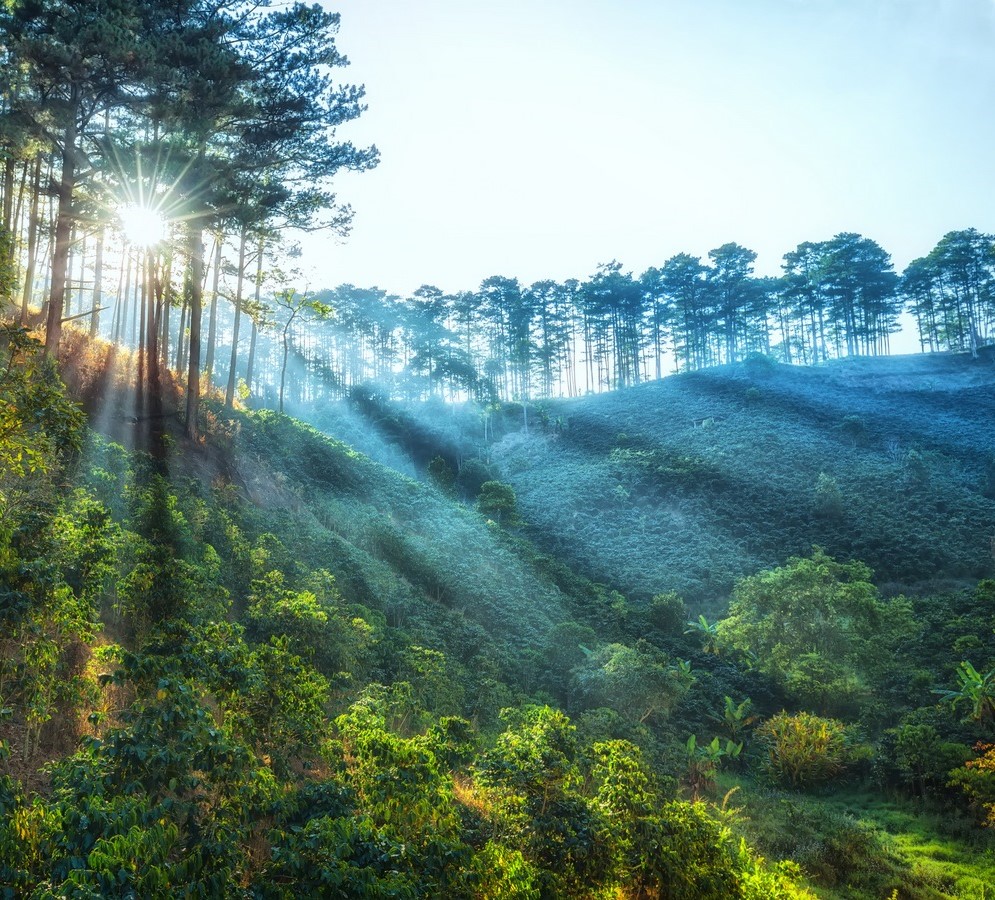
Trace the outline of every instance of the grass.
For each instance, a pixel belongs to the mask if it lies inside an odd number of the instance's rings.
[[[731,804],[737,809],[735,828],[770,859],[792,859],[803,867],[813,891],[823,900],[875,900],[895,895],[902,900],[991,900],[995,895],[995,836],[958,816],[925,811],[909,800],[884,798],[879,794],[852,788],[831,795],[819,796],[769,789],[744,779]],[[737,782],[727,774],[720,781],[720,790],[727,790]]]
[[[876,794],[855,793],[825,800],[826,808],[849,813],[887,835],[887,843],[896,855],[904,861],[917,879],[929,884],[945,885],[943,889],[949,896],[971,900],[991,900],[995,895],[995,838],[961,820],[936,813],[920,813],[910,803],[885,799]],[[952,822],[960,824],[959,835],[950,834]]]

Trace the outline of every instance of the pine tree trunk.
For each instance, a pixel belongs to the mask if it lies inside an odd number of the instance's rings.
[[[283,348],[279,395],[279,405],[278,410],[282,414],[284,410],[284,398],[286,375],[287,365],[289,353],[289,332],[291,319],[284,328],[282,338],[282,350]]]
[[[213,374],[215,349],[216,344],[217,304],[219,289],[223,247],[223,238],[220,231],[216,237],[214,252],[212,284],[206,359],[205,370],[209,380]],[[201,267],[203,267],[203,248],[201,244]]]
[[[258,330],[257,320],[261,297],[265,241],[261,238],[259,243],[254,294],[255,310],[252,321],[252,327],[246,374],[246,383],[251,394]]]
[[[188,345],[186,338],[188,307],[188,300],[185,291],[181,308],[181,317],[178,326],[178,334],[176,345],[174,365],[174,369],[178,374],[183,371],[186,358],[185,356]]]
[[[12,155],[8,155],[4,162],[3,182],[2,227],[8,233],[12,233],[13,229],[13,206],[14,184],[14,159]]]
[[[98,233],[95,253],[94,270],[94,284],[92,296],[92,308],[90,326],[90,339],[96,338],[99,330],[100,312],[102,297],[103,260],[106,227],[102,225]]]
[[[165,355],[159,345],[160,335],[164,323],[168,323],[168,293],[169,263],[165,261],[162,272],[157,272],[157,257],[147,253],[148,307],[148,338],[147,349],[148,371],[148,407],[149,411],[147,432],[148,442],[146,449],[157,459],[162,459],[166,449],[163,442],[164,424],[162,388],[162,373]]]
[[[87,244],[85,231],[81,238],[78,236],[78,230],[74,236],[73,242],[74,248],[74,256],[78,256],[79,260],[79,272],[77,286],[77,292],[78,314],[84,314],[84,290]]]
[[[188,265],[186,288],[186,297],[190,310],[190,323],[189,358],[187,374],[186,413],[186,435],[195,442],[199,436],[198,417],[199,413],[200,391],[201,324],[204,254],[202,235],[202,228],[194,219],[187,223],[187,243]],[[214,303],[212,299],[212,313]]]
[[[168,371],[169,363],[170,324],[172,301],[172,250],[168,249],[161,263],[161,267],[153,267],[153,284],[155,288],[154,295],[155,300],[154,309],[157,337],[159,343],[157,361],[159,373]]]
[[[26,160],[22,163],[21,170],[21,174],[18,186],[17,197],[12,216],[12,232],[18,235],[19,241],[24,228],[23,217],[24,196],[29,182],[30,161]]]
[[[136,410],[135,415],[141,420],[146,412],[145,405],[145,394],[147,363],[147,336],[148,332],[147,315],[147,297],[148,289],[147,266],[147,252],[140,252],[136,260],[135,270],[136,284],[136,309],[133,313],[133,327],[138,320],[138,326],[136,338],[137,348]]]
[[[127,334],[130,297],[132,289],[132,258],[130,253],[126,253],[126,260],[123,278],[124,282],[123,289],[119,295],[120,312],[119,317],[118,330],[115,335],[115,343],[128,344],[128,334]]]
[[[230,365],[225,400],[226,407],[232,407],[234,400],[236,377],[237,355],[244,275],[247,235],[247,230],[243,227],[240,236],[237,277],[237,284],[234,304],[235,310]]]
[[[52,255],[51,282],[46,326],[45,347],[48,354],[57,355],[61,336],[66,292],[67,270],[73,221],[73,198],[75,183],[75,147],[77,135],[75,108],[76,104],[72,104],[69,120],[64,136],[61,177],[58,192],[58,208],[54,236],[54,246]]]
[[[38,249],[39,211],[41,193],[40,184],[41,180],[42,158],[40,154],[36,161],[32,179],[32,194],[28,225],[27,248],[27,265],[23,289],[20,321],[22,325],[26,324],[29,304],[32,297]]]

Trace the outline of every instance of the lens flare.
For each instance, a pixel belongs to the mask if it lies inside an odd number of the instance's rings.
[[[123,207],[118,214],[119,220],[124,236],[129,243],[135,246],[148,248],[153,246],[167,237],[168,227],[167,222],[161,213],[151,208],[136,204]]]

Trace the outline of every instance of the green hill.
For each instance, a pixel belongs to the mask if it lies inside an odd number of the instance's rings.
[[[0,813],[0,888],[14,896],[229,896],[793,898],[842,897],[975,898],[993,872],[990,835],[976,827],[995,807],[984,746],[992,711],[992,582],[975,582],[990,569],[990,368],[951,358],[846,363],[815,370],[786,369],[761,361],[530,410],[515,405],[497,409],[398,404],[368,394],[312,413],[329,434],[269,411],[230,410],[208,397],[205,440],[190,444],[175,417],[174,387],[164,384],[160,415],[135,415],[129,360],[81,342],[64,359],[65,372],[89,416],[90,431],[37,347],[18,329],[5,329],[0,468]],[[894,581],[932,583],[935,590],[905,600],[877,590],[867,569],[860,558]],[[694,622],[675,590],[728,616]],[[936,703],[935,685],[945,688],[968,708]]]
[[[735,579],[821,546],[835,556],[867,562],[879,581],[911,586],[984,577],[993,573],[991,541],[995,526],[995,372],[990,359],[973,362],[961,355],[842,360],[819,368],[787,367],[759,358],[746,363],[682,375],[605,395],[545,404],[545,416],[563,425],[508,435],[489,450],[502,478],[514,486],[530,536],[589,577],[640,599],[674,589],[691,601],[713,603],[727,596]]]

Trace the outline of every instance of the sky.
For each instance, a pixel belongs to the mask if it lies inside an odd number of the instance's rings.
[[[474,289],[489,275],[517,276],[524,284],[543,279],[588,278],[602,262],[616,259],[636,275],[682,251],[705,257],[710,249],[733,240],[758,252],[757,273],[779,274],[782,255],[802,243],[853,230],[874,239],[892,254],[898,272],[952,229],[995,230],[995,0],[491,0],[323,0],[343,17],[338,44],[352,64],[337,74],[366,88],[367,113],[340,129],[339,137],[379,147],[382,161],[374,171],[336,176],[335,190],[355,211],[351,236],[338,242],[325,235],[306,238],[304,262],[314,288],[349,282],[407,295],[424,283],[450,291]]]

